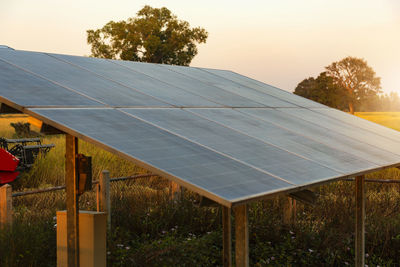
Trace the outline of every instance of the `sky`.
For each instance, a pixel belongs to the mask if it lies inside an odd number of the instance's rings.
[[[400,0],[337,0],[333,1],[321,0],[274,0],[248,0],[244,1],[208,0],[196,1],[170,0],[159,1],[121,0],[67,0],[0,0],[0,44],[20,50],[39,51],[86,56],[90,55],[90,47],[86,41],[86,30],[100,28],[111,20],[118,21],[133,17],[145,5],[156,7],[167,7],[180,19],[188,21],[192,27],[203,26],[209,33],[207,43],[199,45],[199,53],[192,62],[191,66],[205,67],[231,70],[292,92],[298,83],[311,76],[316,77],[329,64],[349,56],[364,58],[381,79],[383,92],[387,93],[394,91],[400,93]]]

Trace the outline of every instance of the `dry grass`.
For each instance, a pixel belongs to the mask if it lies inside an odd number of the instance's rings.
[[[28,122],[28,117],[30,116],[18,114],[11,114],[9,115],[0,115],[0,137],[9,138],[15,137],[14,136],[14,130],[10,125],[10,123],[14,122],[24,122],[24,123]]]
[[[386,126],[386,127],[394,129],[400,131],[400,112],[356,112],[355,115],[364,119]]]

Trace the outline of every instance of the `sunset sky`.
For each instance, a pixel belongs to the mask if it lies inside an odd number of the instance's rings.
[[[208,42],[199,46],[199,54],[190,65],[232,70],[286,90],[293,91],[297,84],[305,78],[318,75],[328,65],[347,56],[363,57],[382,79],[382,87],[385,92],[395,91],[400,93],[400,0],[358,1],[345,0],[325,1],[321,0],[293,1],[286,0],[276,1],[247,0],[213,1],[209,0],[195,1],[157,1],[87,0],[83,1],[31,0],[0,0],[0,43],[16,49],[60,53],[76,55],[90,55],[90,48],[86,42],[86,30],[100,28],[111,20],[118,21],[132,17],[146,4],[155,7],[165,6],[181,19],[186,20],[193,26],[201,26],[209,32]]]

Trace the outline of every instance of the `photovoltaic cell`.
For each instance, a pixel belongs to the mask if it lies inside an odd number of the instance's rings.
[[[4,49],[0,51],[0,58],[17,66],[39,75],[49,80],[93,98],[108,105],[115,106],[171,106],[168,104],[118,84],[102,78],[90,72],[78,68],[42,53],[38,53],[21,51],[17,51]]]
[[[106,78],[117,82],[127,87],[133,88],[147,95],[149,95],[175,106],[181,107],[185,106],[204,107],[221,107],[221,105],[189,92],[163,82],[119,65],[105,59],[92,58],[53,54],[49,54],[52,56],[71,63],[96,73]]]
[[[339,120],[348,124],[349,126],[358,127],[363,130],[370,131],[382,136],[390,139],[396,142],[400,142],[399,137],[399,132],[397,131],[372,122],[358,117],[354,115],[351,115],[336,109],[331,108],[329,109],[311,109],[314,111],[335,119]]]
[[[208,84],[242,96],[262,104],[268,107],[299,107],[288,102],[267,94],[267,91],[263,92],[241,85],[232,81],[210,73],[205,71],[198,68],[180,66],[170,65],[165,65],[165,68],[167,68],[178,73],[180,73],[196,80],[204,82]]]
[[[262,107],[263,105],[249,99],[214,86],[212,86],[202,82],[169,70],[165,66],[158,64],[152,64],[128,61],[113,61],[113,62],[121,65],[169,84],[180,88],[203,97],[209,100],[220,104],[224,106],[243,107]]]
[[[318,103],[299,96],[293,94],[288,92],[274,87],[260,82],[241,75],[231,71],[201,68],[203,70],[230,80],[241,85],[258,90],[264,92],[288,102],[302,107],[314,107],[327,108],[327,107]]]
[[[20,106],[98,106],[102,106],[102,104],[66,89],[58,85],[24,71],[12,65],[0,60],[0,96],[5,98]]]
[[[298,134],[272,123],[267,122],[240,112],[240,109],[235,110],[231,109],[189,109],[189,111],[216,122],[224,126],[252,137],[274,145],[290,153],[301,156],[324,166],[328,166],[342,173],[355,173],[362,170],[376,168],[380,166],[362,159],[356,156],[337,149],[333,146],[329,146],[325,144]],[[273,113],[268,115],[273,116]]]
[[[323,143],[327,145],[355,156],[367,161],[375,163],[381,166],[393,164],[400,161],[400,157],[397,155],[374,146],[368,143],[364,143],[355,138],[344,135],[340,132],[328,130],[319,126],[318,122],[308,121],[296,116],[293,116],[278,109],[240,109],[240,112],[248,114],[257,118],[262,121],[266,121],[287,129],[292,132],[306,137],[319,143]]]
[[[350,127],[350,125],[342,122],[342,121],[326,116],[311,110],[305,109],[279,109],[284,112],[290,115],[309,121],[316,123],[321,127],[323,127],[330,131],[337,132],[350,137],[354,138],[363,142],[363,143],[370,144],[376,147],[393,153],[393,154],[400,155],[400,143],[381,136],[372,132],[367,131],[363,131],[356,127]]]

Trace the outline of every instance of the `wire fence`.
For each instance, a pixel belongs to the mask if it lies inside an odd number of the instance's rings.
[[[12,193],[12,197],[17,197],[29,195],[42,193],[55,191],[64,190],[65,190],[66,186],[62,185],[63,186],[58,186],[41,189],[34,190],[28,191],[16,192]],[[119,181],[135,179],[142,178],[157,177],[157,175],[151,174],[139,174],[141,175],[137,175],[122,177],[110,178],[110,182],[115,182]],[[98,184],[99,182],[100,181],[96,180],[92,182],[92,185]]]

